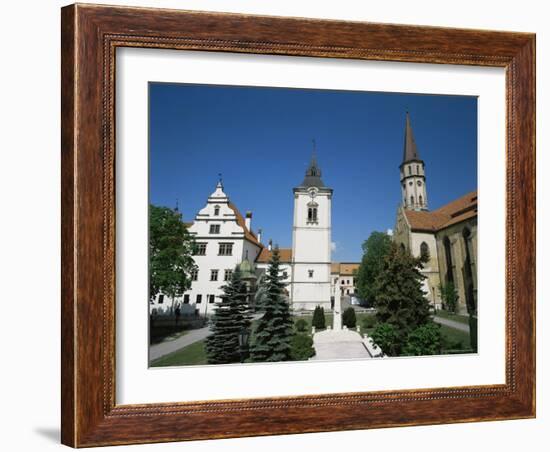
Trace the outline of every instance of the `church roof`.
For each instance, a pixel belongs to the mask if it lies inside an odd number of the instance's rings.
[[[304,180],[300,186],[308,188],[311,187],[316,187],[320,188],[325,186],[321,179],[321,170],[318,164],[316,159],[315,150],[314,150],[311,157],[310,163],[306,171]]]
[[[436,232],[450,226],[477,216],[477,189],[433,211],[422,211],[404,210],[407,220],[412,230],[419,231]]]
[[[340,275],[345,276],[353,276],[355,271],[359,269],[360,263],[345,263],[333,262],[331,265],[331,273]]]
[[[254,244],[260,247],[264,247],[258,240],[255,234],[246,227],[245,221],[242,215],[234,204],[228,201],[228,206],[234,213],[236,217],[237,224],[242,227],[244,231],[245,239]]]
[[[411,161],[421,161],[415,141],[413,132],[410,120],[409,111],[406,114],[406,120],[404,138],[403,160],[402,164]]]
[[[279,248],[280,262],[283,263],[290,263],[292,260],[292,248]],[[256,260],[256,262],[261,263],[268,263],[271,259],[273,251],[267,248],[263,248]]]

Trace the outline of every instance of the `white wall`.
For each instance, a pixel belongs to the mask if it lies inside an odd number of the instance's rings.
[[[68,450],[58,444],[59,407],[59,280],[59,84],[59,7],[67,2],[30,0],[26,2],[5,2],[2,16],[8,18],[1,27],[3,64],[2,69],[2,161],[0,178],[3,206],[1,229],[2,255],[0,270],[4,299],[25,300],[25,329],[21,331],[21,322],[12,322],[5,314],[0,331],[3,346],[0,397],[2,401],[2,442],[4,450]],[[543,295],[550,292],[549,267],[542,257],[549,254],[550,238],[549,234],[539,234],[538,273],[541,277],[538,286],[538,420],[497,422],[254,438],[186,443],[117,447],[114,451],[160,451],[179,450],[209,452],[237,451],[242,452],[293,450],[388,450],[464,452],[477,444],[502,452],[547,451],[547,433],[550,428],[548,385],[548,349],[550,345],[548,329],[543,327],[550,317],[550,304],[543,302]],[[550,167],[550,154],[541,150],[550,148],[549,114],[550,96],[550,31],[547,26],[548,13],[543,2],[534,0],[514,1],[465,1],[447,6],[437,1],[358,2],[351,0],[306,2],[283,0],[262,2],[255,0],[115,0],[119,4],[317,17],[326,18],[526,31],[537,32],[538,128],[538,167]],[[550,180],[540,177],[538,187],[538,231],[550,230],[548,210],[550,195]],[[29,266],[29,254],[32,250],[32,267]]]

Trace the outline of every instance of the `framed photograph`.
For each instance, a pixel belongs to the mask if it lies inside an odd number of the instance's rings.
[[[535,417],[535,38],[533,34],[75,4],[62,8],[62,443],[79,447],[524,418]]]

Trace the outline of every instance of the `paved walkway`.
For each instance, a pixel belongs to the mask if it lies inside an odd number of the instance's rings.
[[[173,352],[206,338],[210,333],[209,326],[198,329],[191,330],[182,336],[176,339],[167,341],[152,345],[149,348],[149,360],[152,361]]]
[[[355,359],[360,358],[371,358],[364,344],[361,335],[356,332],[348,330],[342,330],[338,331],[332,330],[326,330],[314,334],[313,338],[316,355],[310,359],[315,360]]]
[[[455,321],[440,317],[436,316],[435,315],[434,320],[434,321],[443,325],[456,329],[464,332],[469,333],[469,325]]]

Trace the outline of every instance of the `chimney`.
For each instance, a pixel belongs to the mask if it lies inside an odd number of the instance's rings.
[[[270,239],[268,243],[268,250],[271,251],[272,249],[272,240]]]
[[[245,224],[248,230],[251,231],[251,227],[252,213],[251,211],[247,211],[245,217]]]
[[[262,229],[258,229],[257,234],[257,238],[258,242],[260,242],[261,243]]]

